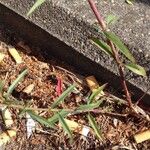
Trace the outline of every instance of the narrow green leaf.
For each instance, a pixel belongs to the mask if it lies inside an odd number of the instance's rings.
[[[106,45],[108,44],[96,38],[93,38],[91,39],[93,44],[94,44],[98,47],[104,52],[108,55],[113,56],[112,50],[111,49],[109,45]]]
[[[146,76],[146,72],[144,68],[142,66],[135,64],[131,63],[129,64],[125,64],[125,67],[132,71],[133,72],[137,74],[142,76]]]
[[[102,140],[102,137],[101,132],[96,123],[95,120],[91,114],[89,113],[87,116],[88,119],[90,124],[94,131],[97,137]]]
[[[3,89],[5,82],[6,81],[2,80],[0,82],[0,92],[2,95]]]
[[[68,89],[63,92],[58,98],[51,106],[51,108],[53,108],[60,104],[60,102],[63,102],[64,100],[69,94],[70,93],[74,90],[75,86],[76,85],[70,85],[72,86],[68,87]]]
[[[31,15],[37,8],[43,4],[46,0],[37,0],[34,4],[30,9],[28,13],[27,12],[27,16]]]
[[[65,117],[70,113],[68,112],[63,110],[58,113],[60,114],[57,113],[55,114],[50,118],[48,118],[48,122],[52,125],[54,125],[58,120],[59,122],[59,114],[62,115],[60,116]]]
[[[20,118],[22,118],[24,114],[25,114],[27,110],[26,111],[26,107],[23,108],[23,109],[19,111],[19,114],[18,114]]]
[[[102,93],[107,84],[105,84],[99,87],[99,88],[90,95],[88,102],[88,104],[90,104],[98,94]]]
[[[106,20],[107,25],[111,25],[115,23],[118,19],[119,18],[114,15],[111,14],[107,16],[105,20]]]
[[[50,126],[52,125],[47,121],[48,120],[38,115],[32,111],[30,110],[25,111],[30,115],[32,119],[38,122],[43,125],[53,128],[54,128],[54,126]]]
[[[7,93],[6,94],[7,99],[9,96],[17,86],[18,84],[24,77],[28,72],[28,71],[26,68],[17,78],[11,85],[8,89]]]
[[[59,117],[59,122],[61,123],[62,127],[64,130],[68,135],[72,140],[72,133],[70,129],[69,128],[69,127],[63,117],[59,114],[58,113]]]
[[[112,32],[106,32],[105,30],[104,34],[105,32],[106,37],[114,43],[119,49],[122,53],[123,54],[132,62],[135,62],[135,60],[133,56],[128,49],[123,43],[119,37]]]
[[[126,3],[130,5],[133,5],[133,0],[125,0]]]
[[[98,101],[98,102],[85,105],[81,105],[77,108],[77,112],[79,109],[79,111],[90,110],[100,107],[98,106],[104,101],[102,100],[100,101]]]

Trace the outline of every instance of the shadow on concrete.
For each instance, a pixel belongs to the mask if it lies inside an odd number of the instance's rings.
[[[149,5],[150,7],[150,0],[135,0],[135,2],[140,3],[144,3],[145,5]]]

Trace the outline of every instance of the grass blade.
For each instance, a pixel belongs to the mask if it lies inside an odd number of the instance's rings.
[[[96,45],[98,47],[104,52],[108,55],[113,56],[112,50],[111,49],[109,45],[106,45],[108,44],[102,41],[97,38],[92,38],[92,43]]]
[[[104,96],[103,91],[107,84],[105,84],[101,86],[95,91],[90,95],[88,102],[88,104],[90,104],[98,94],[102,93],[102,96],[103,94]]]
[[[90,110],[100,107],[98,106],[104,101],[102,100],[100,101],[98,101],[98,102],[85,105],[81,105],[77,108],[77,112],[79,109],[79,111]]]
[[[54,128],[54,126],[50,126],[52,125],[47,121],[48,120],[38,115],[32,111],[30,110],[25,111],[30,115],[32,119],[38,122],[43,125],[53,128]]]
[[[94,131],[97,137],[101,140],[102,140],[102,137],[101,132],[96,123],[95,120],[91,114],[89,113],[87,116],[88,119],[90,124]]]
[[[105,19],[108,26],[114,24],[118,19],[119,18],[114,15],[111,14],[107,16],[106,19]]]
[[[64,91],[52,105],[51,108],[53,108],[57,106],[57,104],[58,106],[60,102],[64,101],[64,100],[69,94],[70,93],[74,90],[75,86],[76,85],[70,85],[72,86],[68,87],[68,89]]]
[[[0,82],[0,92],[2,95],[3,89],[5,82],[6,81],[2,80]]]
[[[122,53],[123,54],[127,57],[130,61],[135,63],[135,60],[133,56],[128,49],[123,43],[119,37],[113,33],[111,32],[106,32],[105,30],[104,34],[105,32],[106,37],[114,43],[119,49]]]
[[[142,66],[135,64],[131,63],[129,64],[125,64],[125,67],[132,71],[133,72],[137,74],[142,76],[146,76],[146,72],[144,68]]]
[[[27,16],[31,15],[37,8],[43,4],[46,0],[37,0],[34,4],[30,9],[28,13],[27,12]]]
[[[65,117],[70,113],[68,112],[63,110],[58,113],[60,114],[57,113],[55,114],[50,118],[48,118],[48,122],[52,125],[54,125],[58,120],[59,122],[59,114],[62,115],[60,116]]]
[[[60,114],[58,114],[59,116],[59,121],[62,126],[62,127],[64,130],[72,140],[72,133],[68,126],[66,122]]]
[[[28,71],[26,68],[17,78],[11,85],[8,89],[8,90],[6,94],[7,99],[11,93],[12,95],[13,90],[17,87],[18,84],[24,77],[28,72]]]

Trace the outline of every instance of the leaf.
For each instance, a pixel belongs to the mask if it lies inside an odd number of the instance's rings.
[[[14,130],[7,129],[7,132],[5,131],[0,134],[0,140],[1,138],[0,143],[0,147],[2,150],[3,148],[4,150],[3,145],[5,145],[12,140],[12,137],[16,137],[17,132],[18,131]]]
[[[5,54],[1,53],[0,54],[0,64],[2,62],[5,57]]]
[[[25,111],[30,115],[33,120],[35,120],[41,124],[49,127],[54,128],[54,126],[50,126],[52,125],[47,121],[48,120],[38,115],[32,111],[30,110]]]
[[[142,66],[135,64],[131,63],[129,64],[125,64],[125,67],[132,71],[133,72],[137,74],[142,76],[146,76],[146,72],[144,68]]]
[[[76,85],[70,85],[72,86],[68,87],[68,89],[61,94],[56,101],[52,104],[51,108],[53,108],[57,106],[57,104],[58,106],[60,102],[64,101],[64,100],[69,94],[70,93],[74,90],[75,86]]]
[[[87,116],[90,124],[98,138],[102,140],[102,137],[101,132],[96,123],[95,120],[91,114],[89,113]]]
[[[72,133],[68,126],[66,122],[60,114],[58,114],[59,116],[59,121],[62,126],[64,130],[68,135],[72,140]]]
[[[22,118],[24,114],[25,114],[27,110],[26,111],[26,107],[23,108],[23,109],[19,111],[19,114],[18,114],[20,118]]]
[[[11,85],[8,89],[8,90],[6,94],[6,98],[10,97],[9,96],[17,86],[18,84],[24,77],[28,72],[28,71],[26,68],[17,78]]]
[[[125,0],[126,3],[130,5],[133,5],[133,0]]]
[[[115,23],[118,19],[119,18],[114,15],[111,14],[107,16],[105,20],[106,20],[107,25],[110,25]]]
[[[70,113],[68,112],[63,110],[58,113],[60,114],[57,113],[55,114],[50,118],[48,118],[48,122],[52,125],[54,125],[58,120],[59,122],[59,114],[62,115],[60,116],[65,117]]]
[[[27,16],[31,15],[37,8],[43,4],[46,0],[37,0],[34,4],[30,9],[28,13],[27,12]]]
[[[90,104],[96,96],[100,93],[102,93],[103,89],[105,88],[107,84],[105,84],[101,86],[95,91],[90,95],[88,102],[88,104]]]
[[[21,64],[23,62],[21,57],[18,52],[15,48],[9,48],[9,52],[16,62],[17,64]]]
[[[98,101],[98,102],[85,105],[81,105],[77,108],[77,112],[79,109],[79,111],[90,110],[94,109],[98,107],[99,107],[99,105],[104,101],[100,100],[102,101]]]
[[[7,128],[11,126],[14,122],[13,123],[12,115],[8,108],[7,107],[3,107],[1,108],[2,112],[2,116],[5,123],[5,125]]]
[[[104,33],[108,39],[112,41],[119,49],[122,53],[123,54],[132,62],[135,63],[135,60],[133,56],[128,49],[123,43],[119,37],[112,32],[109,32],[105,31]]]
[[[5,82],[6,81],[2,80],[0,82],[0,92],[2,95],[3,89]]]
[[[106,45],[108,44],[102,41],[97,38],[92,38],[91,41],[92,39],[92,43],[93,43],[98,47],[104,52],[108,55],[113,56],[112,50],[111,49],[109,45]]]

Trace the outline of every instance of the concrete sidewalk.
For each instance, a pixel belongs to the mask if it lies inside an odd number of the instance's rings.
[[[90,43],[89,38],[95,36],[97,36],[101,38],[101,34],[96,31],[95,26],[96,20],[86,0],[72,0],[74,1],[66,0],[48,0],[39,8],[28,18],[26,16],[26,14],[35,1],[33,0],[0,0],[0,3],[6,6],[17,13],[40,27],[46,31],[51,35],[57,38],[73,48],[75,50],[98,64],[112,73],[112,75],[117,75],[117,68],[112,59],[107,56]],[[127,79],[130,83],[144,92],[150,87],[150,0],[136,0],[133,6],[127,4],[122,0],[115,0],[113,3],[108,0],[96,0],[99,9],[104,16],[105,17],[110,14],[114,14],[119,18],[115,25],[113,25],[111,29],[121,37],[126,45],[130,48],[138,63],[146,68],[148,76],[148,79],[143,78],[138,76],[127,73]],[[106,75],[99,75],[107,81]],[[109,77],[107,82],[112,79]],[[148,93],[150,96],[150,91]]]

